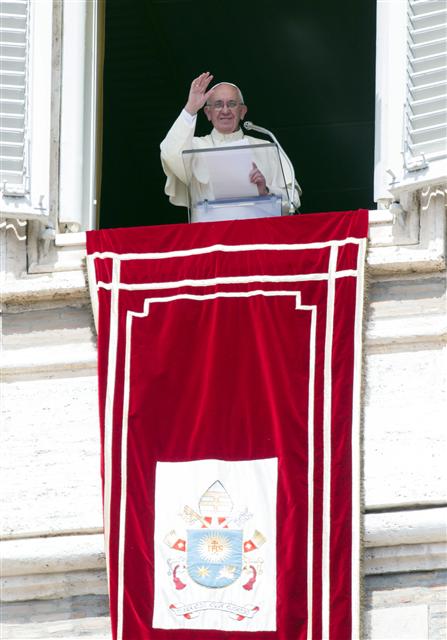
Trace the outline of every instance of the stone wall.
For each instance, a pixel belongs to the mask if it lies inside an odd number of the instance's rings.
[[[1,492],[5,505],[1,546],[2,562],[3,638],[109,637],[105,567],[102,532],[99,437],[97,406],[95,333],[82,264],[85,238],[82,233],[56,237],[50,265],[39,270],[39,255],[30,274],[26,267],[29,251],[11,230],[2,232],[3,307],[2,400],[3,407]],[[368,258],[369,288],[367,311],[364,422],[364,574],[364,637],[373,640],[437,640],[446,634],[445,610],[447,483],[445,464],[446,364],[447,315],[446,311],[444,194],[435,191],[426,210],[421,206],[410,208],[402,219],[385,210],[370,212],[371,247]]]

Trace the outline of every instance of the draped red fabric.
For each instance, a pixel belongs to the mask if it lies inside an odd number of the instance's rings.
[[[98,310],[99,395],[104,499],[104,520],[113,638],[121,640],[208,640],[249,638],[276,640],[343,640],[359,638],[359,540],[360,494],[359,434],[364,260],[368,222],[367,210],[264,219],[95,231],[87,233],[88,265],[93,304]]]

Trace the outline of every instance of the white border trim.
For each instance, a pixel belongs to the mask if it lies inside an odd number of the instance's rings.
[[[268,291],[258,290],[248,292],[217,292],[208,295],[194,296],[187,294],[181,294],[167,298],[145,298],[142,312],[127,311],[126,318],[126,338],[123,401],[121,456],[121,479],[120,518],[118,562],[117,635],[117,640],[124,640],[123,632],[124,616],[124,581],[127,497],[127,449],[130,388],[130,378],[132,327],[134,318],[143,318],[149,316],[150,308],[153,303],[173,302],[186,299],[200,302],[221,298],[249,298],[257,296],[272,297],[295,297],[295,310],[311,311],[311,330],[310,367],[314,373],[316,334],[315,306],[301,306],[301,291]],[[314,415],[313,408],[313,390],[309,382],[308,411],[308,438],[312,443],[312,452],[313,448]],[[308,497],[309,511],[313,514],[313,483],[308,483]],[[312,562],[313,554],[307,557],[307,575],[312,574]],[[312,601],[312,589],[308,586],[308,593]],[[310,530],[313,536],[313,517]],[[313,458],[312,460],[312,479],[313,477]]]
[[[229,245],[217,244],[193,249],[159,252],[135,253],[119,253],[110,251],[98,252],[94,252],[90,255],[94,258],[116,258],[120,260],[147,260],[152,259],[156,260],[170,258],[185,257],[213,253],[218,251],[228,253],[247,251],[265,251],[269,250],[274,251],[294,251],[314,249],[329,248],[335,246],[339,247],[349,244],[353,244],[358,245],[362,242],[361,238],[348,237],[342,240],[324,241],[326,242],[305,243],[271,244],[267,243],[255,244]]]
[[[117,601],[122,605],[117,607],[117,638],[123,638],[123,613],[124,591],[124,563],[126,531],[127,501],[127,462],[128,428],[129,405],[130,395],[130,370],[132,343],[132,324],[133,318],[141,318],[147,316],[149,312],[149,305],[145,300],[143,312],[140,313],[136,312],[128,311],[126,315],[126,339],[124,372],[123,405],[121,447],[121,489],[119,523],[118,575],[118,590]]]
[[[352,640],[360,639],[360,549],[361,487],[361,397],[362,375],[362,344],[364,307],[363,303],[366,243],[366,238],[359,246],[357,260],[356,305],[355,309],[354,340],[353,385],[351,438],[351,462],[352,466],[351,473],[352,484],[351,489],[352,512],[351,571],[351,588]]]
[[[299,291],[272,291],[255,290],[247,292],[216,292],[212,294],[195,295],[186,293],[163,297],[145,298],[142,312],[127,311],[126,320],[126,338],[121,457],[121,479],[120,524],[118,566],[117,639],[123,640],[124,571],[126,507],[127,503],[127,455],[128,415],[130,388],[130,360],[132,327],[133,319],[148,317],[152,303],[164,303],[187,299],[189,300],[204,301],[221,298],[249,298],[257,296],[274,297],[292,297],[296,299],[295,309],[311,312],[308,409],[308,519],[307,542],[307,605],[308,609],[307,626],[307,639],[312,640],[313,584],[313,521],[314,499],[313,483],[314,467],[314,387],[317,307],[301,304],[301,295]],[[333,318],[335,299],[335,272],[338,254],[337,248],[331,251],[329,276],[333,284],[328,289],[328,317]],[[327,369],[331,370],[331,363],[326,367],[327,354],[325,349],[325,388],[324,401],[325,421],[324,432],[331,429],[330,397],[332,392],[331,378],[327,381]],[[324,485],[323,492],[323,542],[326,534],[329,541],[330,535],[330,468],[329,471],[329,491]],[[329,614],[329,554],[330,550],[328,541],[327,557],[328,561],[326,572],[324,568],[325,555],[323,546],[323,588],[327,588],[327,618]],[[324,514],[324,503],[328,503],[329,516]],[[332,333],[328,341],[332,352]],[[329,417],[329,425],[327,425],[327,410]],[[327,394],[327,383],[331,388]],[[325,449],[327,445],[327,436],[325,436]],[[328,333],[326,324],[326,337]],[[329,404],[329,410],[325,407]]]
[[[110,330],[108,350],[108,362],[106,392],[105,410],[104,419],[104,525],[105,547],[108,551],[110,547],[110,523],[111,501],[112,467],[113,414],[115,390],[116,367],[118,334],[119,292],[118,283],[120,278],[121,264],[118,260],[114,260],[112,270],[113,275],[110,306]],[[107,552],[106,557],[107,570],[109,581],[109,594],[110,592],[110,572],[109,555]]]
[[[219,298],[231,298],[235,297],[248,298],[256,296],[274,297],[285,296],[299,298],[299,292],[295,291],[274,291],[258,289],[246,292],[217,292],[210,294],[177,294],[172,296],[168,296],[155,298],[145,298],[145,304],[172,302],[177,300],[184,299],[200,301],[205,300],[209,300]]]
[[[322,549],[322,640],[329,640],[330,624],[330,547],[331,525],[330,517],[331,511],[331,451],[332,403],[332,358],[333,336],[333,326],[335,303],[335,274],[337,269],[338,247],[336,246],[331,248],[329,264],[325,335],[324,360],[324,394],[323,417],[323,486]]]
[[[96,282],[96,278],[95,263],[91,256],[87,254],[86,258],[87,276],[87,283],[89,290],[92,308],[92,312],[95,326],[96,332],[98,332],[99,311],[99,302],[98,291],[100,287],[100,283]]]
[[[314,522],[314,453],[314,400],[315,378],[316,335],[317,319],[317,306],[313,305],[309,306],[301,305],[300,310],[307,310],[311,312],[310,343],[311,343],[309,365],[308,414],[308,516],[307,543],[307,640],[312,640],[313,604],[313,544]]]
[[[135,291],[139,290],[166,289],[185,287],[200,287],[213,286],[221,284],[241,284],[257,282],[272,282],[291,283],[313,281],[327,281],[329,277],[327,273],[313,273],[305,275],[261,275],[232,277],[220,277],[205,279],[185,279],[180,281],[141,283],[133,284],[119,283],[120,290]],[[334,274],[334,278],[353,277],[357,276],[357,270],[343,270]],[[97,287],[108,290],[112,289],[112,284],[98,280]]]

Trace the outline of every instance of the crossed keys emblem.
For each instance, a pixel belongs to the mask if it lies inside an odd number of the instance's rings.
[[[262,570],[262,560],[255,558],[255,551],[266,543],[266,537],[255,528],[249,536],[243,536],[252,515],[247,509],[235,514],[233,502],[222,483],[217,479],[200,498],[197,511],[188,505],[184,506],[181,515],[187,526],[186,530],[182,535],[173,530],[166,535],[164,541],[176,554],[168,562],[170,575],[172,575],[173,585],[176,590],[182,590],[188,587],[188,578],[207,589],[222,589],[234,583],[240,578],[246,576],[241,588],[251,591]]]

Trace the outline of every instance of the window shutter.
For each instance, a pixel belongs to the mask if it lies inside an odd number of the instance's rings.
[[[429,167],[433,170],[435,162],[447,158],[447,6],[444,0],[408,0],[408,17],[407,48],[408,57],[407,74],[407,88],[405,121],[405,147],[404,152],[406,172],[423,171]]]
[[[0,14],[0,186],[5,196],[22,196],[27,193],[28,187],[26,176],[26,123],[27,89],[28,46],[29,0],[9,0],[1,3]]]

